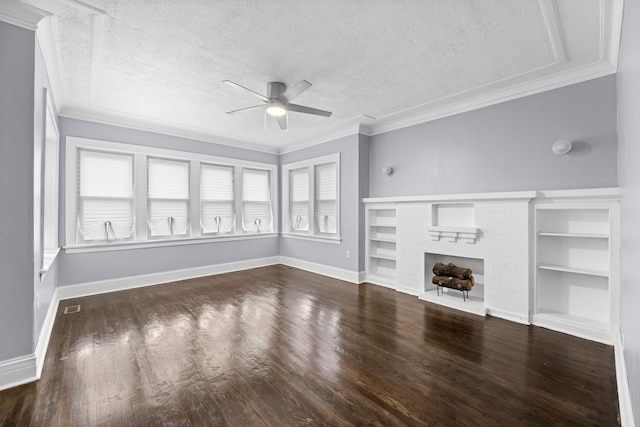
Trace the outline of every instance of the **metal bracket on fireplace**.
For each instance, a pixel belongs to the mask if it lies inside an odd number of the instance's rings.
[[[455,242],[459,240],[469,244],[474,244],[479,234],[479,229],[474,227],[439,226],[430,226],[427,231],[433,241],[438,241],[441,239],[451,242]]]

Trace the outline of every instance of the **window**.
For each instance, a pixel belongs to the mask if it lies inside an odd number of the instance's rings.
[[[189,162],[156,158],[148,158],[147,175],[148,192],[147,197],[148,226],[152,237],[163,236],[178,236],[188,234],[189,224]]]
[[[81,149],[78,153],[79,162],[77,230],[79,242],[103,241],[107,242],[131,238],[134,229],[133,192],[133,156],[128,154],[119,154]]]
[[[272,201],[277,200],[274,186],[276,165],[125,144],[67,137],[66,249],[81,251],[107,247],[115,248],[133,245],[150,246],[195,243],[203,239],[232,239],[274,235],[274,218],[276,214]]]
[[[315,199],[314,203],[315,207],[315,223],[317,232],[325,234],[335,234],[337,226],[337,178],[336,163],[327,163],[329,164],[317,165],[314,167],[315,173],[315,191],[314,193]]]
[[[327,156],[289,164],[283,166],[283,204],[286,213],[283,218],[284,235],[339,240],[339,154]]]
[[[203,233],[227,234],[232,233],[235,225],[234,198],[234,168],[230,166],[225,166],[202,164],[201,169],[200,197],[201,203],[201,225]]]
[[[270,191],[270,176],[269,171],[249,169],[243,169],[242,199],[243,203],[243,227],[245,231],[257,233],[272,231],[273,221]]]
[[[291,231],[309,231],[309,210],[310,206],[309,195],[309,177],[308,168],[302,168],[289,171],[289,222],[291,225]]]

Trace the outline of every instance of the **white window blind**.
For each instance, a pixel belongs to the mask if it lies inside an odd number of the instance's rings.
[[[291,231],[309,231],[309,167],[289,171],[289,221]]]
[[[184,161],[149,157],[147,164],[147,180],[148,190],[147,199],[148,225],[152,237],[161,236],[172,236],[187,235],[189,228],[189,161]]]
[[[77,224],[79,233],[78,240],[83,241],[109,241],[125,239],[132,237],[134,227],[133,188],[133,156],[129,154],[121,154],[88,150],[78,150],[78,191]]]
[[[261,170],[244,168],[242,174],[242,202],[243,210],[242,214],[243,220],[243,228],[245,231],[258,233],[272,231],[272,215],[271,196],[270,173],[268,170]]]
[[[234,168],[230,166],[211,165],[207,164],[201,164],[200,183],[201,221],[201,225],[203,233],[214,233],[218,234],[234,232],[234,223],[235,219],[234,208]]]
[[[330,234],[335,234],[337,231],[337,176],[336,163],[330,163],[315,166],[315,186],[314,213],[316,230],[321,233]]]

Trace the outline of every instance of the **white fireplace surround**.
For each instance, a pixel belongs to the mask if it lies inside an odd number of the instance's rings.
[[[367,281],[392,288],[428,301],[481,315],[488,314],[524,324],[532,323],[602,342],[612,342],[617,325],[618,309],[618,254],[614,249],[618,244],[617,206],[619,193],[617,188],[603,189],[507,192],[363,199],[367,210],[366,225],[368,236],[366,249]],[[464,302],[460,292],[453,290],[437,296],[435,285],[431,284],[431,271],[434,254],[441,255],[444,262],[449,258],[482,260],[484,270],[470,294],[472,298]],[[595,237],[588,230],[578,233],[562,230],[556,233],[545,232],[546,224],[536,223],[538,209],[546,213],[541,218],[563,211],[560,220],[572,224],[588,219],[591,211],[594,218],[612,218],[601,225],[612,230],[593,244]],[[575,264],[579,266],[584,253],[590,254],[596,249],[595,256],[611,267],[606,278],[591,278],[588,270],[571,267]],[[538,246],[548,252],[549,245],[558,246],[558,259],[567,265],[551,272],[548,266],[538,261]],[[601,303],[602,315],[597,315],[598,323],[583,317],[578,306],[584,303],[598,311]],[[580,212],[576,220],[566,216],[575,212]],[[561,307],[554,303],[554,299],[565,301]],[[599,302],[604,298],[612,304]],[[610,320],[601,322],[603,316]]]

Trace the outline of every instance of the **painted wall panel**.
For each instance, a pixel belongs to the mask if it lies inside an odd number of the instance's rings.
[[[0,288],[2,293],[0,300],[0,361],[33,353],[33,323],[34,235],[33,219],[34,207],[34,75],[35,33],[0,21],[0,220],[4,224],[0,229]]]
[[[640,422],[640,333],[637,328],[640,323],[640,312],[638,308],[640,301],[640,288],[638,284],[636,266],[640,257],[640,52],[637,47],[640,36],[640,28],[637,24],[640,20],[640,3],[631,1],[626,1],[624,7],[623,28],[617,78],[618,134],[619,142],[618,164],[621,193],[621,331],[624,337],[624,355],[634,416],[636,423]]]
[[[390,132],[371,137],[371,197],[467,193],[497,191],[562,189],[611,187],[617,185],[616,104],[614,75],[593,80]],[[552,153],[551,146],[557,139],[567,139],[574,142],[574,149],[567,155],[559,156]],[[388,178],[380,172],[384,166],[392,166],[396,173]]]
[[[358,180],[359,184],[359,234],[358,268],[360,272],[366,270],[365,261],[366,231],[365,222],[365,206],[361,201],[365,198],[369,197],[370,175],[370,137],[360,134],[359,137],[359,176]]]

